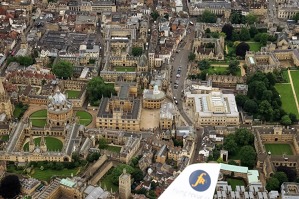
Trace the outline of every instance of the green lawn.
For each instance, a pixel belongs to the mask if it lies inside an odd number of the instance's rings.
[[[280,95],[282,103],[282,107],[285,111],[289,113],[293,113],[297,115],[298,118],[299,114],[295,103],[295,100],[293,94],[292,89],[290,84],[276,84],[275,87],[278,92]]]
[[[45,126],[47,122],[46,119],[30,119],[32,123],[32,126],[36,127],[40,127],[41,128]]]
[[[289,84],[290,81],[288,73],[287,69],[286,71],[285,69],[282,73],[283,78],[287,81],[285,82],[288,82]]]
[[[92,121],[92,115],[89,113],[85,111],[77,111],[76,113],[76,117],[79,117],[79,123],[83,125],[88,126]]]
[[[245,182],[243,180],[239,179],[232,178],[228,178],[226,179],[229,185],[231,185],[233,191],[235,191],[237,185],[238,186],[245,186]]]
[[[288,144],[264,144],[267,152],[269,152],[270,151],[272,155],[282,155],[284,154],[289,155],[293,155],[293,153],[290,145]]]
[[[118,153],[120,153],[121,149],[121,147],[108,145],[106,149],[107,150]]]
[[[2,135],[1,137],[0,135],[0,140],[4,141],[8,141],[9,139],[9,135]]]
[[[45,137],[46,144],[49,151],[57,151],[58,149],[60,152],[63,146],[63,143],[58,139],[53,137]],[[29,149],[29,143],[27,142],[23,147],[24,151],[28,151]],[[40,145],[40,142],[41,138],[39,137],[40,138],[35,138],[34,141],[36,145]]]
[[[228,66],[228,63],[225,61],[210,61],[208,62],[212,65],[224,65]]]
[[[250,46],[250,51],[252,51],[256,52],[260,51],[261,47],[261,44],[258,42],[251,42],[247,44]]]
[[[135,67],[115,67],[114,69],[117,71],[122,72],[126,72],[124,71],[131,72],[135,72]]]
[[[33,174],[31,174],[31,177],[35,178],[39,180],[45,181],[49,181],[53,176],[66,177],[70,177],[73,173],[74,177],[77,173],[79,168],[72,169],[54,170],[49,169],[45,170],[40,170],[39,168],[35,168]]]
[[[213,67],[213,66],[209,68],[208,71],[209,74],[222,73],[226,72],[227,71],[227,67]]]
[[[76,99],[80,97],[79,95],[81,92],[82,91],[70,90],[66,90],[65,92],[67,95],[69,99]]]
[[[30,115],[30,118],[46,118],[47,116],[47,110],[43,109],[45,110],[40,110],[35,112]]]
[[[118,186],[117,186],[112,183],[112,179],[111,172],[113,168],[111,168],[107,173],[101,180],[101,186],[102,188],[106,187],[109,192],[112,189],[113,192],[118,192]]]
[[[291,71],[291,76],[295,91],[297,99],[298,101],[299,99],[299,71]]]

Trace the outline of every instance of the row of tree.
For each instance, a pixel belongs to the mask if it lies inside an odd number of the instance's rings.
[[[243,108],[243,110],[250,114],[254,116],[254,118],[258,118],[263,121],[281,121],[282,124],[287,125],[297,121],[297,117],[293,114],[287,114],[281,107],[282,103],[279,94],[274,87],[276,82],[277,76],[273,73],[268,73],[266,74],[261,72],[257,72],[249,77],[247,82],[248,86],[248,91],[247,96],[243,95],[236,95],[236,101],[237,105]]]

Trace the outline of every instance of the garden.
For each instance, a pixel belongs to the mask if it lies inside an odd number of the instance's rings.
[[[48,152],[49,151],[61,151],[61,150],[63,146],[63,145],[62,141],[56,138],[52,137],[44,137],[46,144]],[[41,137],[37,137],[39,138],[34,138],[34,141],[35,145],[40,145]],[[28,142],[23,146],[23,150],[25,151],[29,151],[29,142]]]
[[[277,143],[273,144],[272,143],[270,144],[264,144],[265,148],[267,152],[271,152],[272,155],[284,155],[282,154],[289,155],[293,155],[293,152],[291,146],[288,144],[275,144]]]
[[[135,69],[137,68],[133,67],[125,67],[120,66],[113,68],[116,70],[114,71],[121,72],[135,72]]]
[[[68,99],[77,99],[81,96],[79,96],[81,92],[82,91],[72,90],[66,90],[65,93],[67,95]]]
[[[82,125],[88,126],[92,121],[92,119],[93,119],[91,114],[86,111],[77,111],[76,113],[76,117],[80,118],[79,119],[79,123]]]
[[[43,109],[44,110],[39,110],[31,114],[30,117],[29,116],[31,123],[32,121],[32,126],[36,127],[40,127],[41,128],[45,126],[47,122],[46,120],[47,116],[47,110]]]

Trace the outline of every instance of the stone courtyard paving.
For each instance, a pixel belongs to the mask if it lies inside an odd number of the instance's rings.
[[[156,127],[159,127],[160,113],[160,109],[142,109],[141,118],[140,130],[141,129],[148,130],[148,129],[152,129]]]

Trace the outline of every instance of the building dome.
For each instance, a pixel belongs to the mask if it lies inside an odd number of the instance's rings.
[[[60,90],[55,91],[57,92],[52,96],[52,99],[53,103],[57,104],[61,104],[66,102],[66,100],[67,100],[65,95],[60,92]]]

